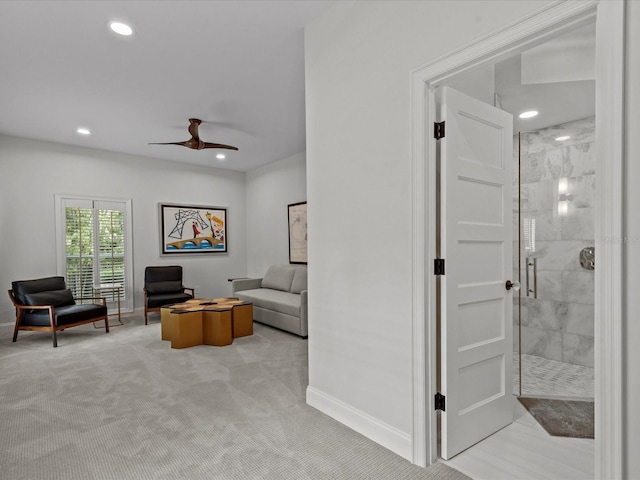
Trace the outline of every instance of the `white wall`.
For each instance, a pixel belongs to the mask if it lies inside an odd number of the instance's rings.
[[[494,64],[483,65],[470,71],[459,74],[443,82],[443,84],[468,95],[490,105],[495,105],[496,81],[496,69]]]
[[[405,457],[411,459],[412,407],[412,371],[411,356],[412,304],[411,105],[411,71],[553,2],[543,1],[470,1],[448,2],[373,1],[339,2],[306,29],[307,157],[309,216],[309,377],[308,402]]]
[[[626,390],[623,417],[625,421],[625,450],[624,455],[626,478],[637,478],[640,467],[640,422],[640,353],[640,294],[640,188],[639,184],[640,176],[640,123],[640,2],[630,1],[627,4],[627,53],[626,90],[627,94],[626,109],[626,165],[625,175],[626,183],[624,216],[626,229],[625,236],[627,240],[623,262],[626,267],[624,274],[625,279],[623,283],[625,287],[624,332],[625,343],[623,381]]]
[[[281,265],[289,263],[288,240],[288,204],[306,201],[306,156],[303,152],[246,173],[247,201],[247,272],[249,277],[262,277],[269,265]]]
[[[5,136],[0,136],[0,266],[0,283],[8,290],[13,280],[34,278],[56,274],[54,194],[58,193],[132,199],[135,308],[143,308],[142,290],[145,266],[178,264],[184,267],[184,285],[201,287],[201,297],[230,295],[229,277],[245,275],[246,271],[246,250],[245,174],[154,159]],[[228,208],[229,254],[186,256],[182,255],[160,256],[159,202],[170,203],[223,206]],[[0,323],[11,322],[15,319],[7,294],[0,296]]]

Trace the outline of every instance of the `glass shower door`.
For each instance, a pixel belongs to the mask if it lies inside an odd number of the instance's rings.
[[[514,223],[517,227],[514,261],[514,272],[522,286],[514,306],[516,366],[515,371],[514,393],[525,396],[541,396],[593,398],[594,332],[594,269],[595,129],[595,118],[591,117],[538,131],[520,133],[515,138],[515,158],[518,164],[514,181]]]

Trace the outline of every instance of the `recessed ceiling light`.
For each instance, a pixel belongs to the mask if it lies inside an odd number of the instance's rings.
[[[567,135],[563,136],[560,136],[555,138],[555,141],[564,141],[570,139],[571,137]]]
[[[520,114],[519,117],[519,118],[523,119],[532,118],[538,115],[539,112],[534,110],[530,110],[532,111],[526,111]]]
[[[218,153],[216,156],[216,158],[222,160],[226,158],[226,155],[221,153]]]
[[[91,132],[88,128],[80,127],[76,130],[78,134],[85,135],[90,135],[91,133]]]
[[[109,25],[112,31],[120,35],[124,36],[128,36],[132,35],[133,31],[131,27],[123,23],[119,22],[110,22]]]

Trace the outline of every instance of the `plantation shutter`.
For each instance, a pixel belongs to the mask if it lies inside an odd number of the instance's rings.
[[[125,286],[125,215],[124,204],[115,202],[94,201],[98,223],[97,227],[98,233],[98,239],[97,246],[99,253],[98,263],[96,271],[98,279],[96,283],[103,284],[112,284],[116,283]],[[120,289],[121,300],[124,300],[125,291]],[[113,301],[112,295],[108,298]]]
[[[89,297],[93,296],[95,250],[94,249],[94,225],[93,202],[86,200],[75,200],[65,202],[65,235],[66,239],[65,246],[66,272],[65,276],[67,285],[72,291],[74,298]]]

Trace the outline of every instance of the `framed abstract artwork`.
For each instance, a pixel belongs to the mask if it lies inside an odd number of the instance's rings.
[[[307,264],[307,201],[288,205],[288,221],[289,243],[289,262],[292,264]]]
[[[227,253],[228,249],[228,240],[227,209],[222,207],[185,205],[160,204],[161,242],[161,254]]]

